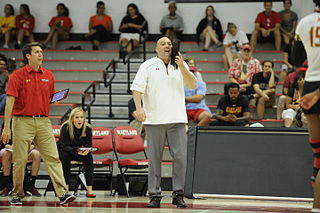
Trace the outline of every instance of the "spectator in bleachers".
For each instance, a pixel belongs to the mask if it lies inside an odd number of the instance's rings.
[[[228,83],[227,89],[228,93],[220,98],[218,104],[216,112],[212,117],[217,120],[215,120],[210,123],[210,126],[248,126],[250,119],[251,115],[249,105],[247,98],[240,94],[240,88],[239,84],[231,82],[232,83]]]
[[[40,166],[41,158],[39,151],[35,149],[34,145],[31,145],[29,150],[28,159],[28,160],[32,160],[32,164],[31,175],[30,177],[25,177],[29,179],[24,182],[28,184],[25,187],[25,195],[40,197],[41,195],[35,186],[35,184],[39,170]],[[3,179],[3,183],[4,187],[0,195],[2,197],[8,196],[10,191],[12,190],[12,182],[10,174],[12,162],[12,144],[6,144],[0,151],[0,157],[2,157]]]
[[[244,45],[249,43],[248,39],[246,35],[243,31],[237,29],[237,26],[233,23],[228,23],[227,28],[227,32],[223,41],[224,49],[225,54],[223,55],[225,71],[229,69],[234,59],[242,57],[241,56],[241,51]]]
[[[6,4],[4,8],[4,12],[5,16],[0,17],[0,38],[1,40],[4,36],[4,43],[3,47],[4,49],[8,49],[9,47],[9,43],[11,39],[15,34],[15,22],[14,9],[12,5],[10,4]]]
[[[281,31],[280,33],[281,18],[280,14],[272,10],[272,1],[270,0],[265,0],[264,3],[264,7],[265,11],[262,12],[257,15],[255,22],[255,28],[253,32],[252,31],[251,42],[252,49],[255,50],[257,42],[257,38],[258,39],[262,41],[269,41],[274,40],[276,49],[277,50],[279,51],[281,47]]]
[[[215,14],[214,6],[210,5],[206,7],[206,17],[201,20],[198,25],[196,30],[198,43],[199,42],[201,41],[205,44],[204,45],[203,51],[208,51],[209,48],[211,44],[212,43],[216,44],[219,47],[223,45],[222,43],[223,37],[223,33],[220,21],[214,14]]]
[[[198,81],[203,81],[203,79],[201,73],[197,70],[194,59],[191,57],[187,57],[185,60],[185,61],[189,67],[190,71],[195,75]]]
[[[298,68],[293,72],[289,73],[285,79],[284,83],[283,84],[282,95],[279,97],[277,107],[277,119],[280,121],[283,110],[285,109],[287,96],[290,89],[293,88],[295,79],[299,72],[306,72],[307,68],[304,66],[303,66]]]
[[[295,31],[297,25],[298,19],[298,15],[294,12],[291,10],[292,2],[291,0],[283,0],[284,10],[280,11],[281,19],[282,19],[281,24],[280,30],[281,30],[283,40],[286,45],[288,45],[290,41],[290,39],[294,37]]]
[[[185,92],[186,110],[188,118],[188,122],[192,120],[196,122],[198,126],[207,126],[210,121],[211,117],[211,112],[205,102],[205,97],[207,89],[206,87],[206,83],[202,81],[198,80],[197,81],[197,85],[196,89],[191,89],[185,86],[184,89]]]
[[[144,17],[139,11],[138,7],[134,4],[132,3],[127,6],[127,10],[126,15],[122,20],[120,24],[119,31],[121,32],[120,37],[120,54],[121,58],[124,57],[125,53],[130,53],[133,49],[139,45],[139,31],[143,26],[144,22],[146,21]],[[131,39],[133,40],[133,44],[131,43],[127,44]],[[125,46],[128,44],[127,48]]]
[[[241,52],[241,57],[234,60],[231,65],[230,69],[228,71],[228,75],[230,82],[233,82],[239,84],[240,88],[240,94],[250,96],[254,91],[252,87],[252,79],[254,74],[257,73],[262,72],[261,64],[260,64],[259,60],[258,60],[252,56],[251,47],[249,44],[245,44],[247,45],[243,45]]]
[[[105,13],[105,6],[104,2],[100,1],[98,1],[96,5],[97,10],[96,11],[96,15],[91,16],[89,22],[89,32],[84,36],[88,39],[91,40],[93,44],[92,49],[94,50],[98,50],[101,42],[105,42],[111,40],[111,35],[113,28],[112,18]]]
[[[16,16],[15,22],[16,26],[17,34],[17,43],[15,44],[15,48],[18,49],[22,48],[21,47],[21,43],[23,42],[24,37],[28,38],[28,42],[34,42],[33,31],[35,23],[35,20],[33,16],[31,15],[29,7],[27,4],[21,4],[20,7],[20,15]]]
[[[168,37],[171,41],[180,40],[181,40],[181,36],[183,31],[183,20],[181,16],[180,16],[176,13],[177,7],[176,2],[174,1],[170,1],[168,4],[168,6],[169,14],[163,17],[160,23],[160,30],[163,36]]]
[[[295,69],[296,68],[292,65],[291,56],[291,51],[294,40],[294,38],[291,38],[288,44],[285,45],[283,52],[283,64],[281,65],[280,78],[280,82],[283,82],[288,74],[294,71]]]
[[[294,83],[293,87],[289,90],[286,96],[286,108],[287,109],[282,112],[282,118],[284,121],[284,126],[287,127],[291,127],[294,121],[297,127],[301,127],[304,125],[303,124],[302,120],[306,120],[304,114],[300,105],[299,106],[299,101],[302,96],[304,81],[305,72],[299,72],[296,77]],[[297,114],[300,119],[300,120],[295,118]],[[305,118],[303,119],[300,118]]]
[[[253,88],[255,92],[254,96],[253,94],[254,99],[251,100],[257,100],[257,109],[256,107],[257,114],[257,118],[259,119],[263,119],[265,114],[265,107],[268,106],[273,106],[275,98],[276,86],[278,81],[278,77],[275,74],[274,69],[273,71],[274,63],[271,61],[267,60],[262,63],[262,66],[263,72],[261,72],[254,74],[252,81]]]
[[[5,61],[7,70],[8,70],[9,74],[11,74],[16,68],[16,62],[15,58],[8,58],[3,54],[0,53],[0,60],[1,60]]]
[[[8,70],[7,69],[7,61],[3,59],[0,59],[0,111],[1,115],[4,108],[6,101],[6,85],[8,80],[9,74]]]
[[[52,49],[56,49],[57,42],[60,40],[68,40],[69,38],[70,30],[73,26],[72,21],[69,17],[69,9],[63,3],[59,3],[56,7],[57,12],[57,16],[53,17],[52,18],[49,23],[50,30],[46,39],[43,44],[47,46],[47,43],[51,41],[51,47]]]
[[[130,126],[134,127],[143,138],[145,138],[145,131],[142,122],[137,119],[136,109],[133,98],[131,98],[128,102],[128,108],[129,122],[128,122]]]
[[[74,160],[83,162],[85,173],[85,177],[86,181],[87,189],[86,197],[93,198],[97,196],[92,192],[93,178],[93,158],[90,150],[81,151],[77,149],[81,147],[92,147],[92,129],[86,121],[86,115],[83,109],[79,107],[75,107],[71,112],[68,121],[64,122],[61,128],[59,140],[57,144],[59,152],[59,156],[63,166],[63,170],[65,181],[69,187],[71,176],[71,161]]]
[[[7,64],[7,58],[4,54],[0,53],[0,60],[4,60]]]
[[[0,195],[2,197],[8,196],[10,192],[12,189],[12,178],[10,175],[11,171],[12,159],[13,155],[12,152],[13,150],[12,141],[10,138],[9,143],[5,144],[0,142],[0,156],[2,159],[2,165],[3,171],[2,182],[4,187]],[[32,144],[29,149],[28,154],[28,160],[32,160],[31,175],[30,177],[24,177],[27,179],[23,182],[25,182],[24,189],[26,195],[35,196],[41,196],[41,194],[40,194],[35,186],[35,184],[39,170],[40,166],[41,158],[40,152],[36,149],[34,145]],[[2,124],[2,128],[3,130],[4,123]]]

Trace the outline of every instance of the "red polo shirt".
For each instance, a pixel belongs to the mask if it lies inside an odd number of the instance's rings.
[[[50,103],[50,99],[51,95],[55,92],[54,85],[54,77],[51,71],[48,70],[41,67],[38,71],[33,70],[29,65],[27,65],[15,71],[9,76],[8,86],[6,94],[9,96],[15,96],[15,102],[13,108],[13,115],[44,115],[49,116]]]
[[[281,17],[279,13],[272,11],[270,15],[268,16],[264,13],[266,12],[262,12],[257,15],[255,22],[256,23],[260,24],[260,28],[261,27],[268,30],[273,28],[277,25],[275,24],[281,24]]]

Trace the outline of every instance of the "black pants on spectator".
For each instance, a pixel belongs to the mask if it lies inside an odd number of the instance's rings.
[[[83,162],[85,173],[86,184],[90,186],[91,185],[92,187],[93,183],[93,158],[91,153],[85,156],[78,155],[74,155],[60,149],[59,152],[59,156],[62,163],[64,176],[65,180],[67,185],[69,185],[70,180],[71,176],[71,161],[73,160]]]
[[[96,33],[94,33],[94,34],[90,36],[90,40],[93,41],[93,40],[97,40],[101,42],[105,42],[111,40],[111,33],[107,31],[104,27],[105,26],[99,25],[98,25],[92,28],[96,29]]]

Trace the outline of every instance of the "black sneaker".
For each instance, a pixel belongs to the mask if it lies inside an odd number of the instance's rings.
[[[187,206],[187,205],[183,199],[184,196],[182,191],[178,190],[180,191],[174,191],[172,194],[172,204],[177,206],[177,208],[186,208]]]
[[[154,196],[150,196],[148,205],[146,206],[149,208],[159,208],[160,206],[160,202],[162,198],[161,196],[153,195]]]
[[[60,205],[62,205],[66,204],[75,200],[76,198],[75,196],[67,193],[64,193],[62,197],[60,199]]]
[[[10,203],[12,205],[22,205],[22,202],[20,198],[15,196],[11,198]]]

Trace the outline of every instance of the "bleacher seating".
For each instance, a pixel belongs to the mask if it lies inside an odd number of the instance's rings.
[[[97,81],[95,101],[91,108],[91,124],[94,126],[100,126],[110,128],[127,125],[128,120],[127,118],[128,114],[127,103],[131,96],[127,91],[127,72],[128,64],[123,64],[118,58],[118,42],[110,42],[102,44],[100,51],[91,51],[91,42],[75,41],[68,41],[66,42],[59,42],[57,50],[45,50],[44,57],[45,58],[43,66],[53,71],[56,82],[56,89],[63,89],[67,87],[71,88],[68,98],[57,104],[51,106],[50,117],[52,124],[59,125],[63,114],[69,109],[81,104],[83,92],[93,81]],[[196,59],[196,65],[208,85],[208,94],[206,98],[207,103],[213,111],[223,91],[223,83],[228,81],[227,72],[223,70],[222,54],[223,48],[216,48],[212,51],[204,52],[200,50],[196,42],[181,42],[181,50],[184,57],[191,56]],[[273,51],[273,44],[258,45],[254,56],[260,60],[269,59],[275,61],[275,70],[279,75],[280,66],[282,58],[282,53],[278,51]],[[102,82],[103,77],[103,72],[112,59],[116,59],[116,75],[113,81],[112,88],[113,117],[109,117],[109,92]],[[282,121],[274,119],[276,111],[273,107],[266,110],[267,119],[257,121],[268,127],[277,127],[282,126]],[[165,149],[162,175],[165,177],[171,177],[171,157],[167,148]],[[138,68],[142,62],[142,55],[138,54],[131,60],[136,63],[130,63],[130,81],[132,81]],[[22,59],[21,50],[17,50],[11,49],[7,50],[1,49],[0,51],[10,57],[15,57],[19,63]],[[146,43],[147,55],[147,59],[155,56],[154,48],[155,44],[154,40]],[[83,50],[65,50],[71,46],[81,46]],[[117,167],[115,167],[113,172],[114,176],[120,173]],[[277,93],[281,93],[282,85],[277,86]],[[0,116],[1,122],[4,116]]]
[[[59,120],[66,110],[80,104],[83,91],[94,81],[101,81],[103,71],[111,60],[118,58],[118,42],[109,42],[103,45],[100,51],[91,51],[91,44],[88,42],[66,41],[68,42],[59,42],[57,50],[45,50],[45,56],[44,67],[52,70],[55,76],[57,90],[70,87],[70,92],[69,97],[61,102],[60,104],[52,105],[50,114],[53,124],[59,124]],[[96,88],[96,99],[91,109],[92,117],[92,124],[98,126],[113,127],[127,124],[127,102],[131,96],[127,91],[127,65],[118,60],[116,70],[116,75],[112,85],[112,91],[114,94],[112,97],[114,118],[109,118],[108,113],[109,107],[107,103],[109,99],[107,90],[102,83],[97,83]],[[207,83],[208,94],[218,94],[222,93],[223,84],[228,81],[227,72],[223,70],[222,56],[223,48],[217,48],[213,51],[204,52],[200,51],[196,42],[182,42],[181,49],[185,56],[191,56],[196,59],[196,65]],[[272,50],[273,46],[260,45],[254,55],[258,60],[270,59],[276,62],[275,69],[279,72],[282,57],[281,52]],[[130,81],[132,81],[137,70],[142,61],[141,55],[132,60],[139,63],[130,64],[131,70]],[[18,61],[22,60],[21,51],[10,49],[2,51],[9,57],[15,57]],[[154,50],[155,42],[147,42],[147,59],[155,55]],[[81,46],[83,50],[64,50],[71,46]],[[212,101],[207,95],[207,104],[214,106],[217,104],[216,100]],[[267,115],[273,115],[274,109],[267,109]],[[282,85],[277,86],[277,93],[281,93]],[[269,122],[277,127],[279,122]],[[276,116],[268,117],[274,119]],[[216,95],[215,99],[220,96]]]

